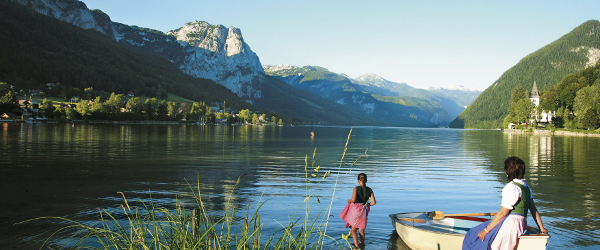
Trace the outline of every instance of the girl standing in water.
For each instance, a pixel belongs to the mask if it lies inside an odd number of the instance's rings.
[[[367,179],[367,175],[361,172],[358,176],[358,186],[354,187],[351,199],[348,200],[348,204],[340,214],[339,217],[345,221],[345,227],[351,227],[351,231],[355,247],[355,249],[359,249],[359,246],[364,245],[365,239],[365,230],[367,225],[368,215],[371,206],[375,205],[376,201],[372,189],[366,186]],[[358,241],[356,230],[358,230],[360,234],[360,242]],[[369,199],[371,203],[368,203]]]

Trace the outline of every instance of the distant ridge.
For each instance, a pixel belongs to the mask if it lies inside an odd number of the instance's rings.
[[[399,126],[445,127],[481,92],[443,89],[429,90],[415,88],[406,84],[389,81],[373,73],[367,73],[355,79],[351,79],[347,75],[331,72],[325,68],[317,66],[308,66],[300,67],[280,64],[274,66],[264,65],[265,72],[270,75],[278,77],[289,84],[299,89],[307,91],[335,101],[340,104],[356,108],[361,110],[372,118],[384,121]]]
[[[600,22],[596,20],[590,20],[582,24],[564,36],[523,58],[514,66],[508,70],[496,81],[489,87],[449,125],[454,128],[469,128],[492,129],[501,127],[504,118],[508,113],[508,107],[511,93],[515,87],[520,86],[530,92],[535,81],[542,93],[547,87],[557,85],[565,75],[576,72],[587,67],[594,65],[600,59]]]

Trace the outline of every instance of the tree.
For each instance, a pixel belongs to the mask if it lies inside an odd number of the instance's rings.
[[[153,119],[155,118],[157,113],[156,110],[156,109],[158,105],[158,100],[155,98],[147,98],[144,104],[144,112],[148,119]]]
[[[204,110],[202,108],[201,104],[198,102],[194,102],[192,105],[189,115],[189,116],[186,117],[186,119],[191,120],[197,120],[204,114]],[[217,118],[220,119],[225,119],[223,118]]]
[[[39,110],[41,115],[49,117],[53,116],[53,114],[56,108],[54,106],[52,101],[47,99],[48,98],[44,98],[42,102],[41,104],[40,102],[40,110]]]
[[[168,103],[166,100],[162,100],[158,106],[157,110],[158,118],[162,120],[167,118],[168,116]]]
[[[279,119],[278,125],[283,125],[283,123],[282,119]]]
[[[560,103],[557,91],[556,90],[553,86],[551,86],[545,90],[543,94],[540,98],[540,107],[542,111],[555,111],[560,107]]]
[[[246,122],[247,121],[251,119],[249,118],[251,118],[249,109],[244,109],[240,111],[239,114],[240,119],[242,119],[242,122]]]
[[[512,92],[510,101],[511,103],[516,102],[517,102],[522,99],[527,98],[529,98],[528,93],[522,86],[518,86],[512,90],[514,91]]]
[[[141,115],[144,108],[139,97],[133,97],[128,100],[127,105],[130,112],[136,115]]]
[[[18,100],[17,98],[12,91],[8,91],[7,93],[0,98],[0,112],[11,112],[15,109],[19,107]]]
[[[77,113],[74,109],[70,108],[66,108],[65,110],[66,118],[70,120],[74,119],[75,118]]]
[[[88,87],[90,88],[85,88],[84,91],[83,98],[87,100],[90,100],[94,98],[94,92],[92,87]]]
[[[529,100],[527,93],[527,92],[523,87],[519,86],[515,88],[514,88],[512,93],[509,105],[509,113],[513,113],[514,114],[516,113],[516,109],[518,105],[518,102],[522,100],[523,99],[527,99]]]
[[[76,110],[85,120],[86,116],[92,115],[88,105],[88,101],[86,100],[80,100],[76,105],[75,111]]]
[[[597,113],[600,109],[600,86],[596,85],[594,86],[588,86],[583,88],[578,91],[574,101],[574,107],[573,111],[577,116],[582,115],[587,112],[588,109],[591,108]]]
[[[258,115],[255,113],[253,113],[252,116],[252,123],[255,124],[259,122]]]
[[[509,113],[505,119],[503,123],[509,122],[513,122],[517,123],[526,122],[535,108],[535,104],[528,98],[528,93],[523,87],[519,86],[514,88],[511,96],[509,107]]]
[[[225,113],[219,112],[216,117],[216,119],[225,119],[227,118],[227,114]]]
[[[176,104],[174,102],[170,101],[167,105],[167,116],[170,118],[175,118],[177,114],[177,109],[178,111]]]
[[[207,107],[206,109],[205,118],[205,122],[210,123],[214,122],[215,117],[214,115],[211,107]]]
[[[98,115],[101,113],[106,113],[108,112],[105,104],[103,104],[101,100],[102,100],[100,96],[97,96],[92,105],[91,111],[93,115]]]
[[[271,117],[271,121],[274,125],[275,124],[277,120],[276,117],[277,116],[273,116]]]
[[[518,101],[514,107],[513,111],[514,113],[515,120],[520,123],[523,122],[527,122],[531,116],[531,115],[535,108],[535,104],[528,98],[526,98]]]
[[[588,108],[582,116],[581,120],[580,118],[580,123],[581,127],[582,127],[589,130],[592,129],[597,129],[598,127],[598,115],[597,111],[592,108]]]
[[[60,106],[56,108],[53,114],[54,117],[58,118],[62,118],[64,115],[66,118],[66,112],[64,107]]]
[[[0,95],[4,95],[10,91],[10,86],[5,82],[0,82]]]
[[[108,106],[108,110],[110,114],[117,114],[123,106],[124,102],[124,98],[122,94],[115,94],[113,91],[110,96],[107,102],[106,103]]]

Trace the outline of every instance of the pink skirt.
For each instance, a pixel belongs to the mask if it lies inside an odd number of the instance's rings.
[[[513,250],[517,244],[519,238],[524,232],[527,226],[527,222],[526,218],[520,215],[516,214],[509,214],[499,230],[496,236],[491,245],[491,250]]]
[[[368,214],[370,210],[370,204],[365,205],[362,203],[350,203],[345,207],[339,215],[339,217],[345,221],[345,227],[352,227],[357,228],[366,229],[368,217]]]

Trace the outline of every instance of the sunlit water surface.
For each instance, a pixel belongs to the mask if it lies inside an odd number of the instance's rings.
[[[353,127],[345,156],[344,150],[351,128],[345,127],[156,125],[14,124],[0,123],[0,224],[0,245],[4,249],[37,249],[45,239],[61,226],[57,221],[45,220],[14,225],[18,222],[41,216],[59,216],[87,223],[99,221],[98,208],[115,212],[123,200],[119,192],[123,192],[131,202],[152,198],[158,206],[172,206],[176,197],[184,205],[193,203],[188,182],[195,187],[199,180],[204,202],[212,212],[222,211],[238,177],[245,173],[234,192],[232,204],[240,209],[266,201],[259,213],[264,224],[263,235],[269,235],[282,228],[303,204],[308,191],[318,196],[320,203],[313,203],[312,211],[332,214],[326,233],[341,243],[341,234],[348,232],[338,215],[350,197],[359,172],[368,174],[368,184],[374,191],[378,204],[371,209],[367,231],[366,249],[403,249],[403,244],[394,234],[388,217],[390,213],[439,210],[446,213],[495,212],[500,208],[501,190],[506,183],[503,164],[505,157],[515,155],[527,163],[526,179],[532,190],[546,227],[550,232],[549,249],[598,249],[600,244],[597,237],[600,225],[599,204],[600,139],[589,137],[547,136],[504,133],[500,131],[362,127]],[[316,187],[306,183],[305,158],[310,169],[320,165],[320,174],[332,169],[332,174]],[[307,174],[312,181],[321,179]],[[530,216],[529,225],[535,225]]]

